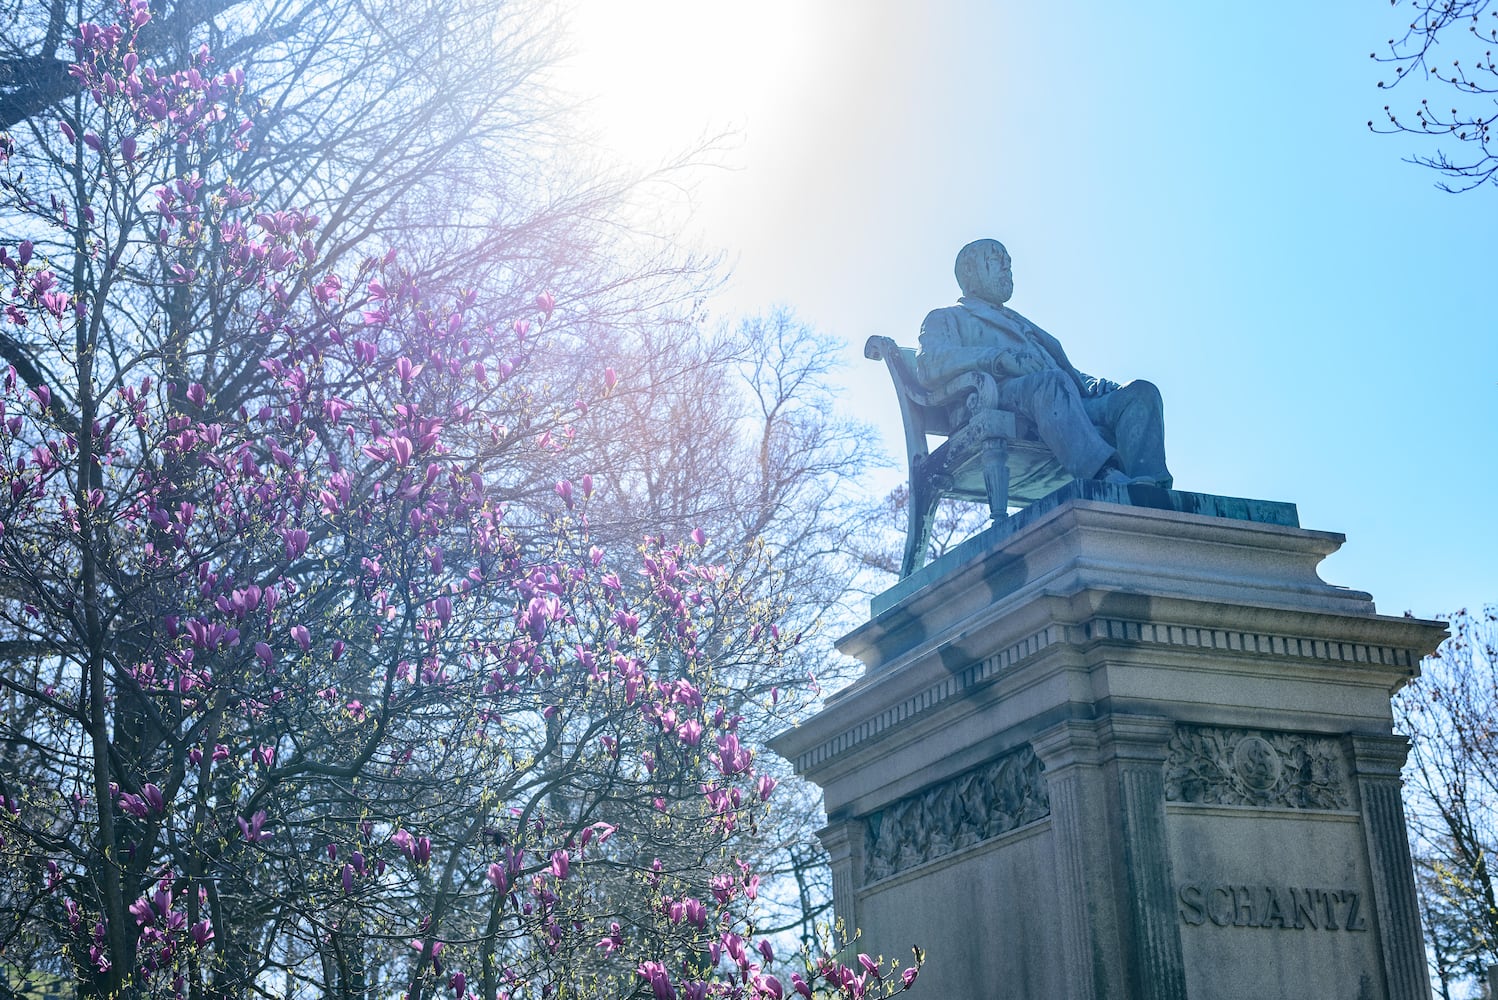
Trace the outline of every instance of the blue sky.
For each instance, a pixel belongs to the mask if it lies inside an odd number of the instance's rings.
[[[1169,459],[1180,489],[1296,502],[1304,527],[1346,533],[1347,545],[1322,566],[1325,580],[1371,592],[1382,613],[1428,615],[1498,600],[1498,457],[1498,344],[1493,293],[1498,190],[1451,196],[1434,189],[1436,175],[1400,159],[1427,147],[1366,130],[1390,98],[1375,83],[1390,74],[1367,57],[1399,28],[1401,10],[1359,0],[1274,5],[1052,0],[1047,3],[876,0],[717,2],[581,0],[568,20],[575,52],[559,77],[591,103],[602,142],[621,158],[648,165],[725,128],[736,132],[713,166],[697,171],[681,217],[700,245],[725,251],[734,273],[711,307],[724,318],[785,303],[810,323],[847,341],[846,406],[878,425],[893,456],[901,437],[883,367],[861,360],[862,340],[876,332],[912,345],[925,312],[956,298],[951,259],[963,242],[989,235],[1005,241],[1016,262],[1013,306],[1061,339],[1078,368],[1117,379],[1150,378],[1166,397]]]

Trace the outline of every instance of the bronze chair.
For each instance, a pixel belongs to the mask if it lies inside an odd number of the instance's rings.
[[[896,390],[904,427],[909,473],[907,536],[900,574],[902,580],[924,564],[935,508],[942,497],[986,503],[995,522],[1006,518],[1010,502],[1031,503],[1072,480],[1037,437],[1033,424],[1024,416],[997,408],[998,384],[990,374],[968,371],[935,390],[925,389],[916,378],[915,350],[901,347],[888,337],[870,336],[863,351],[868,359],[885,361]],[[945,441],[932,449],[927,437],[946,437]]]

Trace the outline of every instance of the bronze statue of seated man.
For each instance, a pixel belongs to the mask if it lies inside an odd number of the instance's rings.
[[[933,310],[922,324],[916,367],[918,380],[928,389],[936,389],[968,371],[991,374],[998,385],[997,408],[1021,414],[1034,423],[1037,434],[1069,476],[1123,484],[1144,483],[1169,488],[1173,479],[1165,464],[1163,407],[1159,391],[1149,382],[1135,381],[1125,385],[1083,374],[1071,364],[1057,339],[1005,305],[1013,293],[1011,258],[1001,243],[986,238],[966,245],[957,256],[955,272],[962,295],[957,305]]]

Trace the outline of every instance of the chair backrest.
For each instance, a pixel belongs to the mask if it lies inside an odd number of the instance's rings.
[[[864,355],[871,360],[884,361],[896,390],[906,437],[908,457],[928,454],[927,435],[948,436],[954,431],[949,404],[938,405],[931,402],[931,394],[921,386],[916,375],[916,353],[913,349],[901,347],[888,337],[872,336],[866,342]]]

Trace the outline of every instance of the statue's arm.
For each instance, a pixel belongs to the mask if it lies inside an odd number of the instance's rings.
[[[949,309],[937,309],[928,314],[921,328],[916,366],[918,380],[929,389],[934,389],[967,372],[978,371],[994,374],[1005,374],[1001,364],[1002,351],[995,347],[973,347],[963,343],[958,322],[954,320]]]
[[[1071,363],[1059,341],[1047,332],[1031,324],[1032,332],[1037,340],[1042,344],[1058,363],[1060,367],[1072,376],[1078,387],[1081,397],[1093,397],[1102,395],[1120,388],[1120,384],[1104,378],[1089,375],[1080,371]]]

